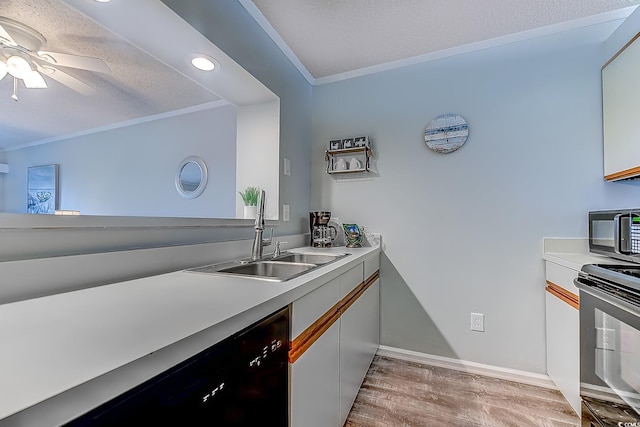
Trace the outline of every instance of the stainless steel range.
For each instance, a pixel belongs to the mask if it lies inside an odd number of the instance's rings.
[[[580,303],[580,367],[582,407],[582,427],[613,426],[633,427],[640,426],[640,265],[596,265],[585,265],[574,282],[579,289]]]

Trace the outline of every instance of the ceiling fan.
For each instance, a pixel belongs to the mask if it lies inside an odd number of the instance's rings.
[[[34,29],[14,20],[4,17],[0,17],[0,81],[8,74],[14,78],[14,85],[12,98],[18,101],[17,92],[18,81],[22,80],[27,88],[46,88],[47,85],[43,75],[56,81],[84,95],[91,95],[97,93],[95,89],[76,78],[62,71],[59,67],[67,67],[105,73],[111,72],[109,66],[99,58],[40,50],[45,46],[46,40],[44,36]]]

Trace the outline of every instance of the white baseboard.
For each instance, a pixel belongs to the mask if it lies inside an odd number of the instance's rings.
[[[407,361],[462,371],[526,384],[541,387],[558,390],[556,386],[548,375],[534,373],[472,362],[451,358],[417,352],[388,346],[380,345],[377,354],[381,356]]]

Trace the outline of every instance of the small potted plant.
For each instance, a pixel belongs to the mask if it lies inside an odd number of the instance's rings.
[[[258,199],[261,189],[255,186],[249,186],[242,189],[238,192],[240,195],[244,203],[244,219],[255,219],[257,212],[257,207]]]

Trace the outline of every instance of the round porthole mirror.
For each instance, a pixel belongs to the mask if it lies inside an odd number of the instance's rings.
[[[178,167],[175,179],[176,188],[180,195],[186,198],[196,198],[203,192],[206,186],[208,177],[207,168],[205,162],[200,157],[194,156],[190,156],[183,160]]]

